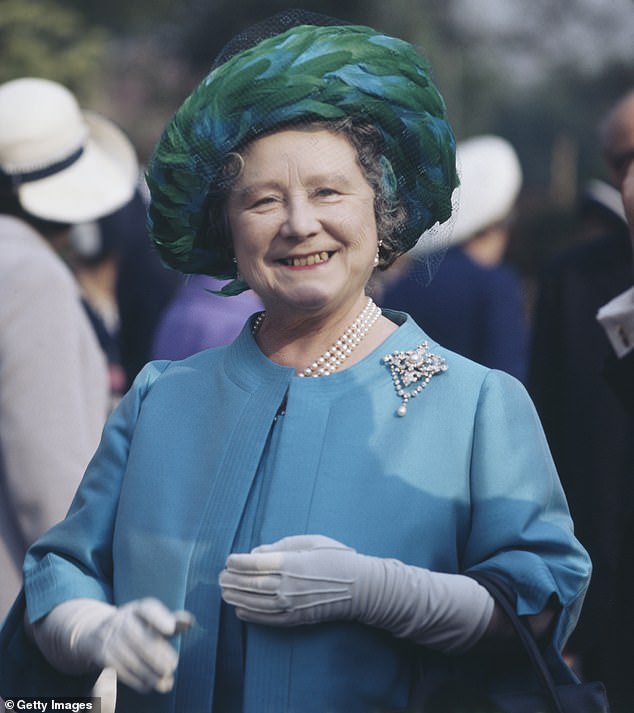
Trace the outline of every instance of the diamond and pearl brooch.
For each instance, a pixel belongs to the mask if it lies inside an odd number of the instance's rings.
[[[401,401],[401,405],[396,409],[396,415],[403,417],[407,414],[408,402],[422,392],[434,375],[447,371],[445,359],[430,352],[426,340],[413,350],[403,351],[396,351],[383,357],[382,362],[389,367],[396,392]]]

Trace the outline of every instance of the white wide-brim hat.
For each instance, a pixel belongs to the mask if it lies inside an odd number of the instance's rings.
[[[58,83],[38,78],[21,78],[0,85],[0,180],[12,187],[25,211],[39,218],[64,223],[74,223],[90,221],[116,211],[132,198],[138,178],[138,163],[134,147],[122,131],[111,121],[98,114],[80,109],[72,93]]]

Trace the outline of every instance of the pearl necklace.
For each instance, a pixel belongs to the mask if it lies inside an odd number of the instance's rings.
[[[368,298],[366,305],[360,314],[331,347],[315,360],[312,364],[301,371],[297,376],[304,377],[317,377],[330,375],[335,372],[361,342],[381,315],[381,309],[374,303],[372,299]],[[259,330],[265,317],[266,313],[262,312],[257,315],[252,327],[252,334],[255,336]]]

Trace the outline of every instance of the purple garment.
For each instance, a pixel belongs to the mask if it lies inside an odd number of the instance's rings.
[[[251,290],[236,296],[223,297],[212,294],[209,290],[219,290],[226,282],[204,275],[194,275],[187,278],[161,316],[154,337],[151,355],[151,359],[165,359],[178,360],[207,348],[224,345],[233,341],[240,332],[244,323],[249,316],[263,308],[261,301]]]

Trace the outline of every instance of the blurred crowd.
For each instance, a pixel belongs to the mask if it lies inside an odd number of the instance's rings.
[[[184,279],[162,265],[145,232],[147,201],[142,172],[131,149],[113,126],[87,124],[110,164],[110,173],[85,151],[58,174],[72,173],[86,158],[96,162],[67,186],[44,186],[58,175],[39,175],[40,166],[69,159],[76,147],[67,127],[81,116],[72,96],[58,85],[40,80],[17,80],[0,87],[0,196],[0,489],[0,618],[4,617],[19,588],[21,561],[30,542],[64,515],[107,416],[149,359],[176,359],[234,340],[248,316],[262,308],[253,291],[228,299],[218,294],[224,283],[201,274]],[[585,609],[567,652],[582,677],[604,680],[615,703],[634,699],[634,690],[627,664],[631,657],[632,616],[629,601],[634,512],[634,421],[622,396],[633,384],[614,386],[614,362],[629,356],[634,344],[609,305],[634,283],[632,248],[620,190],[634,157],[634,91],[618,99],[596,132],[605,160],[606,178],[588,183],[577,208],[577,244],[542,267],[534,308],[529,310],[521,279],[507,259],[523,172],[514,148],[502,136],[472,136],[457,145],[461,183],[455,220],[441,243],[441,254],[430,255],[424,238],[374,285],[378,305],[409,312],[433,340],[488,366],[510,372],[526,385],[536,403],[570,505],[578,536],[593,558],[594,574]],[[43,102],[60,117],[58,132],[48,135],[32,116]],[[39,157],[24,147],[27,133],[38,134]],[[24,115],[18,126],[13,110],[21,102]],[[435,274],[428,280],[430,259],[435,259]]]

